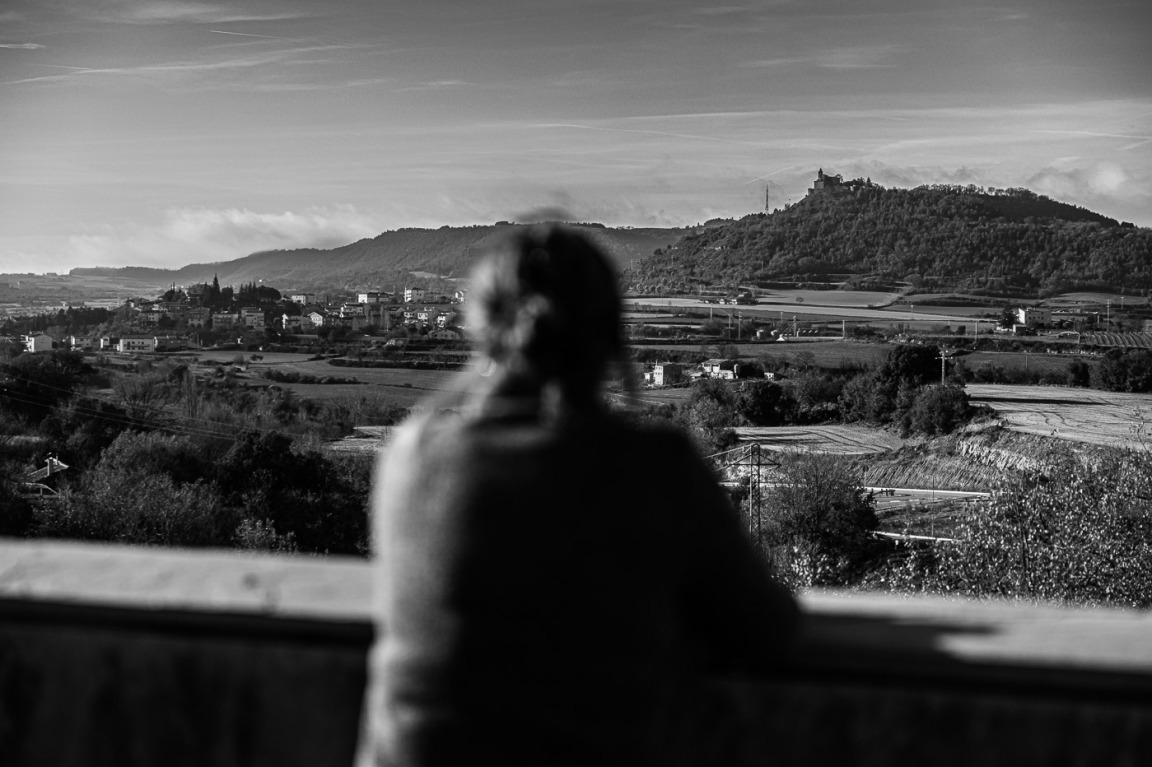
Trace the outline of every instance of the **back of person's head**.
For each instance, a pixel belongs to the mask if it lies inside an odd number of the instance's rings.
[[[469,299],[468,324],[479,350],[504,373],[529,386],[557,385],[569,401],[583,400],[593,394],[608,365],[618,356],[621,348],[620,325],[621,302],[616,272],[606,255],[585,236],[572,229],[555,225],[537,225],[517,231],[476,266]]]

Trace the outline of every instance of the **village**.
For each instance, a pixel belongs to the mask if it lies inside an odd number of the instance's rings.
[[[284,295],[269,287],[221,288],[215,283],[174,287],[157,299],[131,298],[116,306],[103,306],[113,317],[100,328],[113,327],[121,332],[64,333],[52,327],[20,334],[19,338],[0,336],[0,346],[19,345],[23,351],[35,353],[63,349],[85,352],[113,352],[131,354],[186,351],[207,348],[262,348],[265,344],[288,337],[313,335],[325,340],[342,338],[354,332],[386,337],[392,346],[403,346],[409,337],[448,342],[463,340],[461,308],[467,291],[457,290],[451,296],[427,294],[421,287],[408,287],[394,293],[368,290],[333,301],[324,295],[303,292]],[[56,309],[40,308],[41,318],[85,307],[86,303],[66,302]],[[32,317],[25,316],[18,318],[27,323]]]

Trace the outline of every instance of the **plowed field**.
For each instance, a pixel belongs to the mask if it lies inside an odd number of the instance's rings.
[[[987,404],[1003,418],[1008,428],[1020,432],[1100,445],[1130,446],[1138,443],[1140,423],[1152,416],[1152,395],[1108,392],[1081,388],[969,384],[966,389],[973,403]]]

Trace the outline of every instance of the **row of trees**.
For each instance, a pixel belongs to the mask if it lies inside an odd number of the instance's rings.
[[[694,436],[705,452],[720,452],[737,441],[733,428],[739,426],[773,426],[836,422],[862,422],[899,428],[905,434],[941,435],[949,433],[982,413],[971,405],[961,385],[952,377],[947,384],[939,384],[939,349],[934,346],[896,346],[878,368],[850,367],[829,370],[803,364],[803,359],[790,366],[777,366],[777,381],[755,376],[730,383],[709,378],[695,383],[683,404],[655,409],[652,414],[674,419]],[[747,370],[762,370],[762,364],[748,364]]]

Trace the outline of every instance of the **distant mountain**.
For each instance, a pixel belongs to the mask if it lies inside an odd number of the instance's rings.
[[[284,291],[331,291],[422,286],[466,276],[476,258],[498,243],[509,230],[523,225],[501,223],[496,225],[429,229],[400,229],[329,250],[309,249],[262,251],[233,261],[189,265],[175,271],[137,267],[117,269],[73,269],[72,276],[114,276],[165,285],[186,285],[212,281],[214,276],[225,286],[261,282]],[[577,224],[579,228],[605,249],[622,270],[677,242],[689,230],[652,228],[609,228],[594,224]]]
[[[772,214],[755,214],[736,220],[713,222],[681,238],[671,249],[637,264],[626,276],[637,290],[662,292],[697,291],[703,286],[766,284],[782,282],[845,282],[850,288],[904,282],[918,289],[972,290],[997,294],[1051,294],[1079,288],[1152,289],[1152,229],[1140,228],[1021,189],[985,190],[974,187],[929,186],[912,189],[887,189],[859,180],[815,190],[798,203]]]

